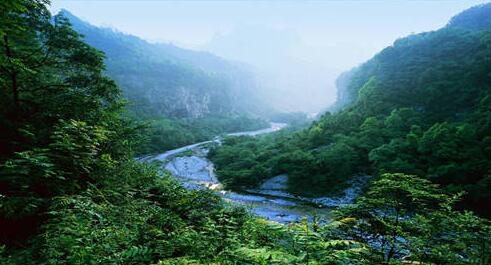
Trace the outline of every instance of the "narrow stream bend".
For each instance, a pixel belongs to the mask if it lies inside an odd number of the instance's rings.
[[[145,157],[138,160],[145,162],[159,161],[163,162],[162,168],[171,172],[173,176],[179,179],[186,188],[193,189],[204,189],[206,188],[214,190],[225,200],[235,204],[244,206],[250,210],[256,216],[281,223],[297,222],[306,217],[311,219],[315,216],[322,220],[327,221],[329,218],[329,214],[333,207],[345,204],[350,203],[354,200],[361,190],[363,179],[357,183],[353,183],[352,187],[345,190],[345,195],[337,198],[321,197],[323,198],[307,198],[296,196],[287,192],[286,189],[287,175],[280,175],[265,181],[260,187],[239,192],[234,192],[223,189],[215,174],[213,163],[207,159],[207,155],[208,151],[207,144],[220,141],[218,137],[215,140],[202,142],[167,151],[161,154]],[[244,135],[253,136],[274,132],[287,126],[283,123],[271,123],[270,127],[262,130],[233,133],[227,135],[234,136],[240,136]],[[191,154],[184,156],[179,154],[190,151]]]

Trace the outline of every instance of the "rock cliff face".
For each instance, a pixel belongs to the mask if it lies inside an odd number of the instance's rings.
[[[86,42],[105,53],[108,75],[115,80],[122,89],[124,95],[130,102],[130,108],[139,115],[155,117],[162,116],[182,118],[197,118],[214,114],[255,114],[259,115],[269,110],[257,95],[259,89],[256,84],[255,79],[246,66],[225,60],[210,53],[183,49],[171,44],[152,44],[136,37],[118,32],[112,29],[95,27],[81,20],[64,9],[63,14],[72,24],[75,30],[84,36]]]
[[[210,94],[200,95],[192,94],[189,90],[184,87],[179,87],[177,91],[177,97],[179,100],[177,102],[180,109],[176,109],[181,112],[180,115],[186,115],[193,117],[199,117],[205,114],[210,113],[210,107],[211,101]],[[177,117],[179,115],[176,113]]]

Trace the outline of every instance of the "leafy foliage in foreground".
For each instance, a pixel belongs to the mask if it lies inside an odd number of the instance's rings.
[[[460,195],[452,196],[442,193],[438,186],[424,179],[415,176],[400,174],[384,174],[378,180],[374,181],[365,196],[358,199],[356,204],[340,209],[336,214],[341,218],[349,217],[352,221],[346,224],[343,228],[342,238],[351,238],[372,247],[369,258],[378,259],[380,263],[394,264],[401,260],[412,261],[420,261],[426,264],[486,264],[491,262],[491,242],[489,221],[478,218],[470,212],[458,212],[453,210],[455,202],[459,200]]]

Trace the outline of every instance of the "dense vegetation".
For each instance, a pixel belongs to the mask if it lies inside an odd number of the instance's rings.
[[[105,74],[102,54],[85,43],[62,15],[51,17],[44,0],[6,0],[0,2],[0,40],[2,48],[0,54],[0,264],[288,264],[401,264],[413,261],[428,264],[490,264],[490,225],[470,212],[457,212],[452,208],[459,196],[449,196],[428,181],[420,177],[400,174],[383,174],[373,182],[368,192],[356,204],[337,211],[331,224],[303,223],[286,226],[255,219],[247,214],[244,209],[227,205],[216,195],[209,191],[188,191],[154,165],[141,164],[133,159],[134,147],[140,137],[138,126],[124,115],[118,87]]]
[[[312,187],[324,194],[356,174],[367,174],[376,175],[386,172],[399,172],[418,175],[445,186],[447,190],[454,192],[465,191],[463,207],[474,210],[487,217],[491,216],[491,101],[491,41],[490,4],[470,9],[453,18],[448,26],[437,31],[418,34],[400,39],[367,62],[341,76],[338,82],[341,104],[336,105],[338,112],[325,114],[309,128],[288,136],[280,135],[275,139],[260,140],[240,139],[226,141],[223,147],[213,152],[211,158],[217,163],[219,175],[231,186],[256,185],[264,178],[281,173],[288,173],[291,190],[304,193],[313,191]],[[234,154],[241,154],[236,160]]]
[[[144,120],[141,125],[146,129],[141,133],[145,135],[135,151],[139,154],[149,154],[177,148],[190,144],[204,141],[212,139],[220,134],[227,133],[262,129],[269,127],[269,123],[262,119],[257,118],[253,118],[246,116],[215,115],[194,119],[171,119],[161,118],[153,120]]]

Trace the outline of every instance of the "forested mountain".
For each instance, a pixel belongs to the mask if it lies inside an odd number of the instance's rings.
[[[62,15],[51,16],[45,0],[0,0],[0,217],[0,264],[10,265],[121,264],[157,264],[161,265],[194,264],[399,264],[491,264],[491,228],[489,221],[454,208],[461,195],[449,194],[430,181],[438,180],[439,176],[424,178],[412,175],[388,173],[376,176],[367,191],[355,204],[334,210],[329,223],[321,223],[316,220],[284,225],[253,217],[245,208],[228,204],[211,190],[187,190],[157,164],[140,163],[134,159],[134,151],[143,131],[126,115],[120,89],[106,74],[103,54],[86,43]],[[480,93],[475,108],[464,108],[461,114],[447,117],[447,122],[428,124],[445,112],[427,119],[415,113],[428,110],[397,109],[386,116],[382,110],[375,116],[364,117],[359,108],[366,107],[363,100],[336,114],[325,116],[310,128],[297,134],[282,132],[280,136],[264,139],[234,138],[226,140],[225,147],[235,155],[234,167],[270,170],[257,164],[260,155],[265,162],[269,156],[285,164],[276,170],[292,173],[294,183],[309,175],[299,173],[314,173],[308,181],[318,179],[317,186],[336,176],[346,176],[368,164],[365,156],[370,145],[392,146],[400,151],[379,161],[403,166],[401,170],[411,169],[409,159],[423,159],[418,172],[432,172],[427,167],[452,162],[453,155],[463,155],[464,163],[443,167],[449,170],[470,166],[477,168],[475,176],[489,161],[489,75],[479,78],[472,74],[481,71],[489,73],[489,64],[481,65],[482,60],[489,59],[489,44],[468,55],[474,64],[462,79],[469,79],[469,84],[479,84]],[[482,43],[488,44],[489,32],[460,31],[465,37],[480,34]],[[361,90],[380,88],[374,78],[370,78]],[[229,156],[218,148],[214,155],[221,159]],[[379,166],[373,170],[395,169],[389,166]],[[339,170],[337,175],[321,169]],[[418,157],[408,151],[421,152]],[[241,150],[237,150],[235,143],[241,144]],[[416,124],[409,129],[408,121]],[[488,191],[483,184],[480,191]]]
[[[463,85],[459,88],[464,93],[453,93],[452,88],[441,88],[438,95],[435,82],[449,78],[448,83],[438,83],[439,87],[447,86],[454,87],[470,80],[462,78],[466,69],[472,69],[473,76],[480,75],[482,80],[486,77],[486,73],[478,72],[487,70],[472,66],[472,62],[483,66],[487,59],[474,52],[485,53],[487,42],[485,31],[491,30],[491,5],[487,4],[471,8],[453,17],[445,27],[436,31],[412,35],[398,40],[390,47],[385,49],[369,61],[339,76],[337,81],[338,97],[337,106],[346,106],[357,102],[362,87],[371,78],[375,76],[378,83],[383,83],[388,87],[378,89],[384,91],[382,97],[392,97],[387,100],[380,100],[392,103],[397,107],[408,106],[423,108],[427,105],[446,105],[441,102],[447,100],[452,103],[458,103],[457,99],[462,95],[470,97],[474,96],[473,91],[468,91]],[[473,87],[478,77],[474,77],[473,82],[465,85]],[[394,97],[399,97],[406,102],[397,101]],[[447,97],[439,97],[444,93],[448,93]],[[463,106],[447,106],[457,109]],[[442,77],[441,72],[449,75]],[[395,71],[394,67],[403,67]],[[421,101],[425,98],[427,102]],[[418,75],[418,78],[411,78]],[[456,81],[460,79],[460,84]],[[436,104],[431,104],[436,100]],[[389,93],[398,93],[393,95]],[[472,104],[462,103],[466,105]]]
[[[189,50],[180,48],[171,44],[153,44],[134,36],[125,34],[108,28],[99,28],[81,20],[66,10],[59,12],[67,17],[75,30],[84,36],[86,42],[105,53],[107,69],[107,74],[114,79],[121,88],[125,97],[130,101],[130,109],[138,114],[153,117],[159,117],[200,118],[208,115],[225,114],[262,114],[267,108],[265,104],[256,94],[258,88],[254,78],[243,64],[227,61],[210,53]]]
[[[106,68],[105,73],[112,78],[121,89],[123,98],[127,101],[126,114],[142,122],[147,129],[144,134],[143,141],[138,145],[137,152],[143,154],[158,152],[201,141],[208,140],[222,133],[263,128],[269,125],[260,117],[271,110],[257,94],[258,87],[253,76],[243,64],[228,61],[209,53],[183,49],[171,44],[153,44],[134,36],[125,34],[109,28],[99,28],[81,20],[65,9],[59,13],[68,19],[74,30],[78,32],[87,43],[104,52]]]
[[[299,193],[326,193],[339,186],[352,176],[358,174],[376,175],[386,172],[399,172],[421,176],[441,185],[454,192],[465,192],[463,207],[474,210],[485,216],[491,216],[491,114],[491,24],[487,23],[491,16],[491,3],[470,9],[454,17],[446,27],[435,31],[411,35],[398,40],[365,63],[339,77],[339,100],[336,113],[326,113],[308,129],[292,135],[278,134],[276,142],[269,138],[263,142],[247,139],[232,141],[212,154],[218,166],[218,172],[234,186],[255,185],[263,179],[277,174],[288,173],[291,189]],[[231,155],[243,150],[246,169],[255,169],[254,179],[240,178],[241,162],[235,160],[231,163]]]

